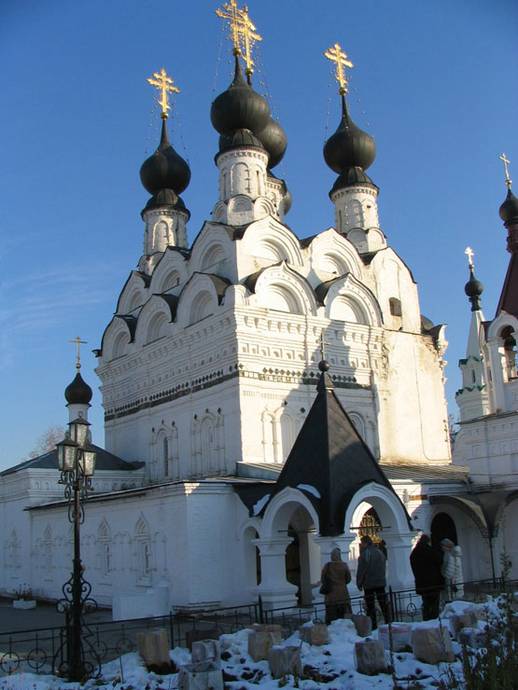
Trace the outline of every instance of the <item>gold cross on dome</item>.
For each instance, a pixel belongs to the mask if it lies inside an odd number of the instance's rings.
[[[231,38],[233,45],[233,51],[235,55],[241,55],[240,38],[240,24],[242,24],[242,11],[238,8],[236,0],[231,0],[228,2],[223,4],[222,7],[215,10],[217,16],[227,21],[229,25]]]
[[[505,153],[503,153],[498,157],[502,161],[504,165],[505,181],[507,188],[510,189],[512,184],[512,181],[510,177],[509,170],[509,165],[511,161],[507,158]]]
[[[464,252],[467,257],[468,257],[468,261],[470,269],[474,269],[474,261],[473,263],[474,252],[471,247],[467,246]]]
[[[241,12],[241,21],[239,25],[239,33],[242,38],[244,45],[244,58],[246,65],[246,73],[250,76],[253,74],[254,62],[252,58],[252,50],[254,43],[262,40],[262,36],[256,31],[256,27],[251,20],[248,13],[248,7],[246,5]]]
[[[335,64],[335,78],[339,84],[339,92],[342,96],[348,92],[348,80],[345,72],[345,68],[352,68],[354,65],[349,59],[346,53],[342,49],[339,43],[336,43],[323,53],[325,57]]]
[[[76,345],[76,370],[80,370],[81,366],[80,355],[80,346],[83,344],[87,344],[87,341],[82,341],[80,337],[78,335],[75,339],[71,340],[68,341],[68,342]]]
[[[156,88],[160,91],[160,95],[158,99],[158,102],[161,108],[161,117],[165,120],[168,116],[168,111],[170,110],[169,99],[169,94],[176,93],[180,93],[180,89],[175,85],[173,79],[166,72],[165,68],[161,68],[160,72],[155,72],[152,76],[147,79],[148,83]]]

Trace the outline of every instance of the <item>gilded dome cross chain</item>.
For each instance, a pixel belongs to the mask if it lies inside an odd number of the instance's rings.
[[[512,181],[510,177],[509,169],[509,165],[511,161],[507,158],[505,153],[502,153],[499,157],[500,161],[501,159],[504,165],[505,181],[505,182],[508,189],[511,189],[512,183]]]
[[[349,59],[347,55],[343,50],[339,43],[335,43],[332,47],[328,48],[322,55],[335,64],[335,78],[339,85],[339,93],[344,96],[348,91],[348,81],[345,68],[352,68],[354,65]]]
[[[256,27],[250,19],[248,8],[245,4],[242,9],[238,7],[236,0],[230,0],[230,2],[226,3],[220,8],[216,9],[216,15],[229,22],[231,39],[234,47],[234,54],[243,56],[246,66],[246,72],[250,77],[253,73],[254,63],[252,56],[252,51],[254,43],[262,40],[262,36],[256,31]]]
[[[76,370],[80,370],[81,366],[80,355],[80,346],[83,344],[87,344],[87,341],[83,341],[78,335],[75,339],[68,341],[68,342],[76,345]]]
[[[175,85],[173,79],[167,73],[164,67],[159,72],[155,72],[152,76],[147,79],[148,83],[160,91],[160,95],[158,99],[158,102],[161,108],[161,115],[162,119],[166,119],[168,116],[168,111],[170,110],[169,99],[169,94],[176,93],[180,93],[180,89]]]

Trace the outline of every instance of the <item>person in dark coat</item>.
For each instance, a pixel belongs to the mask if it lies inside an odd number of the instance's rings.
[[[346,613],[351,613],[351,605],[347,587],[351,580],[351,573],[346,563],[342,561],[340,549],[337,547],[331,551],[331,560],[325,564],[322,570],[321,579],[322,583],[326,582],[330,589],[325,595],[326,624],[330,624],[334,620],[344,617]]]
[[[414,576],[416,593],[422,597],[423,603],[423,620],[428,620],[437,618],[439,614],[440,593],[444,585],[444,579],[441,573],[442,555],[431,546],[429,536],[423,533],[410,556],[410,563]]]
[[[390,623],[390,610],[385,589],[386,583],[386,559],[382,551],[376,547],[369,536],[363,535],[360,541],[360,556],[358,560],[358,566],[356,579],[358,589],[364,590],[366,613],[371,619],[373,630],[377,628],[377,619],[375,603],[377,599],[383,615],[385,623]]]

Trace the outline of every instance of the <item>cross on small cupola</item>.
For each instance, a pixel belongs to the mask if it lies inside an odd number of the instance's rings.
[[[345,68],[352,68],[354,65],[349,59],[347,55],[338,42],[333,45],[324,52],[324,56],[329,60],[335,64],[335,78],[339,85],[339,93],[344,96],[348,91],[348,81]]]
[[[507,158],[505,153],[502,153],[499,157],[499,158],[503,163],[504,167],[505,183],[508,189],[511,189],[512,183],[512,182],[509,171],[509,165],[511,161]]]
[[[474,270],[474,261],[473,263],[474,252],[471,247],[467,246],[464,252],[468,259],[469,268]]]
[[[180,89],[174,84],[173,78],[168,75],[165,69],[163,66],[159,72],[154,72],[152,76],[147,79],[148,83],[161,92],[157,100],[161,108],[161,115],[162,119],[167,119],[170,108],[169,101],[169,94],[180,93]]]
[[[78,336],[72,340],[68,341],[70,342],[68,343],[75,344],[76,348],[76,365],[75,365],[77,370],[80,370],[81,366],[80,352],[80,348],[82,344],[87,344],[87,341],[84,341]]]

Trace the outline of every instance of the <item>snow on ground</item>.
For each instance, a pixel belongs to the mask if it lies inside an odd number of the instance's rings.
[[[236,633],[221,636],[222,666],[225,676],[226,687],[230,690],[276,690],[280,687],[313,690],[324,688],[336,690],[366,690],[372,688],[382,690],[392,690],[395,679],[403,688],[419,680],[419,688],[430,690],[437,687],[437,680],[443,677],[448,667],[458,674],[461,670],[460,661],[434,666],[420,662],[409,652],[395,652],[390,660],[390,654],[386,652],[387,662],[394,664],[394,674],[385,673],[374,676],[367,676],[356,673],[354,659],[354,644],[362,639],[356,635],[353,623],[348,619],[334,621],[329,628],[330,642],[323,646],[313,646],[301,641],[298,631],[282,642],[282,646],[300,646],[304,678],[296,680],[289,675],[285,684],[271,678],[267,661],[254,662],[247,652],[249,630],[244,629]],[[159,676],[146,670],[138,654],[132,652],[104,665],[102,671],[102,678],[90,680],[83,685],[66,682],[56,677],[21,673],[0,678],[0,690],[175,690],[178,686],[178,674]],[[469,608],[479,607],[485,610],[489,616],[498,615],[498,602],[493,600],[485,604],[475,605],[471,602],[457,601],[447,605],[444,610],[442,623],[432,621],[413,623],[413,627],[445,625],[451,616],[464,613]],[[169,653],[176,667],[191,662],[191,655],[186,649],[176,648]],[[453,641],[453,648],[456,654],[460,653],[460,645]],[[377,639],[376,630],[370,638]]]

